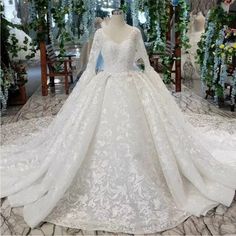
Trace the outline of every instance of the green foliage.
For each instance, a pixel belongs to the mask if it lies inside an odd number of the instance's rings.
[[[34,57],[36,52],[36,51],[35,47],[33,43],[29,43],[29,39],[26,37],[25,37],[23,42],[23,46],[22,47],[19,43],[19,40],[17,39],[15,34],[14,33],[9,35],[8,47],[8,51],[11,53],[11,57],[14,58],[18,56],[18,54],[21,50],[25,51],[29,50],[31,53],[27,55],[25,59],[30,59]],[[29,45],[30,47],[27,46]]]
[[[138,6],[141,11],[147,11],[149,20],[148,25],[147,33],[149,42],[153,42],[153,46],[152,53],[159,53],[163,65],[164,81],[166,83],[170,83],[171,79],[170,65],[173,61],[172,56],[167,55],[166,50],[167,38],[167,34],[169,30],[169,24],[171,12],[172,8],[174,10],[170,0],[147,0],[143,1],[139,0]],[[177,12],[176,21],[176,31],[180,33],[181,46],[186,49],[190,48],[189,41],[187,34],[188,24],[188,13],[189,9],[187,4],[185,0],[179,0],[178,6],[176,8]]]
[[[83,0],[76,0],[72,2],[72,11],[74,12],[79,16],[83,14],[83,12],[84,14],[86,10],[84,6]]]
[[[218,98],[222,98],[224,95],[224,91],[223,87],[219,84],[216,84],[215,89],[216,95],[217,93]]]
[[[218,77],[220,72],[216,71],[219,70],[218,62],[221,58],[223,61],[234,52],[234,48],[224,47],[224,44],[221,49],[217,43],[220,37],[220,33],[224,27],[229,25],[232,22],[236,20],[235,16],[227,14],[220,5],[215,7],[216,8],[211,9],[208,15],[205,32],[201,37],[201,39],[198,44],[197,55],[196,59],[198,64],[200,65],[201,71],[201,78],[206,85],[211,89],[214,89],[218,97],[223,97],[223,88]]]
[[[65,53],[65,42],[70,41],[71,39],[70,35],[66,30],[65,14],[69,14],[70,9],[69,6],[59,6],[61,7],[53,8],[51,9],[51,13],[55,22],[55,23],[58,28],[58,33],[56,37],[57,38],[58,38],[59,43],[59,47],[60,51],[59,56],[63,56]]]
[[[122,1],[124,2],[121,1],[121,6],[122,7],[120,7],[123,12],[126,13],[127,13],[128,9],[128,7],[126,1]]]
[[[157,1],[155,0],[150,0],[148,1],[144,1],[141,6],[141,11],[145,11],[145,9],[148,9],[148,15],[149,19],[148,28],[147,35],[148,33],[148,41],[150,42],[154,42],[157,38],[157,24],[159,24],[160,28],[160,33],[161,33],[160,37],[162,40],[164,44],[156,44],[154,48],[153,47],[153,51],[158,52],[162,52],[165,50],[166,34],[168,30],[169,10],[169,5],[168,1],[162,0]]]
[[[189,43],[189,39],[187,35],[188,27],[188,17],[187,15],[189,11],[189,5],[187,5],[186,0],[179,0],[178,7],[178,13],[177,17],[176,32],[178,32],[180,33],[181,43],[182,47],[186,49],[188,49],[191,47]]]
[[[39,0],[33,1],[35,0],[29,0],[30,3],[34,6],[35,12],[33,12],[34,16],[32,21],[31,21],[29,25],[30,29],[34,30],[35,31],[37,35],[36,40],[38,42],[46,39],[46,35],[48,32],[47,18],[48,8],[48,0]]]
[[[17,72],[19,72],[12,61],[10,59],[9,53],[11,54],[11,58],[13,59],[18,56],[19,51],[23,50],[28,51],[29,50],[28,45],[29,41],[26,36],[23,42],[23,45],[19,45],[19,41],[14,33],[11,33],[11,29],[14,28],[21,29],[22,31],[22,26],[9,22],[5,17],[4,12],[4,8],[1,1],[0,7],[1,25],[1,63],[0,86],[0,104],[1,110],[5,110],[7,106],[8,96],[8,90],[11,88],[15,88],[12,90],[16,90],[23,84],[18,84],[17,79],[21,75]],[[26,60],[34,56],[35,49],[32,43],[30,45],[30,54],[26,56]],[[26,71],[24,75],[26,77]],[[24,78],[24,84],[26,81]]]
[[[233,20],[236,20],[233,16],[229,15],[225,12],[221,6],[217,6],[211,10],[208,16],[208,23],[207,23],[205,31],[206,33],[202,34],[201,39],[198,44],[197,55],[197,61],[200,66],[204,65],[203,64],[204,57],[204,53],[206,49],[209,50],[209,62],[213,62],[212,61],[214,58],[214,54],[216,50],[216,48],[214,42],[216,42],[217,39],[220,31],[225,25],[229,25]],[[211,39],[212,43],[210,46],[210,48],[206,48],[206,40],[207,32],[209,28],[209,23],[212,22],[215,24],[215,28],[213,37]]]
[[[35,43],[39,43],[41,41],[47,41],[50,33],[49,24],[50,26],[50,21],[49,17],[52,17],[54,21],[56,26],[58,29],[56,38],[58,41],[59,49],[60,51],[59,56],[63,56],[65,53],[65,43],[72,40],[70,34],[66,28],[65,15],[74,12],[79,16],[83,14],[86,10],[84,6],[83,0],[73,1],[71,5],[67,5],[63,6],[62,2],[60,0],[57,5],[54,2],[55,7],[51,7],[52,3],[52,0],[30,0],[31,3],[35,10],[32,21],[30,23],[30,28],[35,31],[37,35],[36,38]]]

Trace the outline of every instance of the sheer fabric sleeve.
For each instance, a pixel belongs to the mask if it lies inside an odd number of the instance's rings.
[[[150,64],[149,58],[146,50],[142,36],[142,35],[139,29],[137,27],[136,42],[136,60],[142,59],[144,63],[145,68],[145,72],[147,72],[153,70],[153,69]]]
[[[90,52],[88,63],[86,67],[86,69],[82,75],[79,80],[79,88],[81,89],[85,87],[91,80],[96,74],[96,65],[99,54],[101,50],[101,29],[98,29],[95,33],[92,45]]]

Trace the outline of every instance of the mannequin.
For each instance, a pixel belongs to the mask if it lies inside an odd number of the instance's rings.
[[[221,5],[221,6],[224,10],[225,11],[228,13],[230,8],[230,4],[231,6],[233,4],[235,0],[226,0],[222,2]]]
[[[182,59],[183,64],[182,64],[184,68],[185,63],[187,63],[191,62],[193,67],[194,67],[195,72],[192,76],[192,78],[199,78],[200,69],[198,63],[197,65],[196,60],[198,45],[197,45],[201,38],[201,36],[205,29],[205,18],[202,13],[203,12],[200,12],[195,15],[191,14],[190,23],[190,29],[189,34],[188,32],[191,48],[188,50],[189,54],[183,55],[183,61]]]
[[[122,10],[114,10],[113,12],[112,10],[112,15],[109,23],[104,29],[105,34],[113,41],[117,43],[120,43],[127,39],[127,38],[131,32],[132,27],[127,24],[124,19],[124,15]]]
[[[202,32],[204,31],[205,23],[205,18],[202,13],[203,12],[199,12],[194,18],[193,27],[193,32]]]
[[[92,37],[88,39],[89,40],[85,43],[84,44],[81,50],[80,57],[79,61],[78,62],[76,76],[79,78],[86,68],[88,61],[91,48],[93,40],[93,34]],[[102,18],[98,17],[95,19],[94,25],[95,31],[103,26],[103,22]],[[101,67],[102,62],[101,61],[101,57],[98,61],[98,67]]]
[[[14,9],[13,14],[13,18],[11,20],[12,23],[21,25],[21,19],[17,17],[17,13]]]

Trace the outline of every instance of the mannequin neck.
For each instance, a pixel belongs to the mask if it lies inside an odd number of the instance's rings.
[[[112,15],[110,21],[110,26],[118,27],[122,27],[126,25],[126,23],[124,19],[123,15]]]
[[[118,15],[112,15],[109,23],[106,28],[105,26],[103,29],[108,36],[114,41],[118,43],[119,43],[125,40],[129,34],[131,30],[132,27],[131,27],[126,23],[122,14],[120,16],[120,14]]]

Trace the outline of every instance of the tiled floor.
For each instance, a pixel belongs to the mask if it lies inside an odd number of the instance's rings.
[[[33,95],[24,106],[22,109],[14,111],[7,116],[3,118],[2,135],[4,140],[5,139],[9,138],[9,133],[14,130],[16,134],[28,127],[32,130],[47,126],[60,109],[67,97],[64,93],[62,85],[58,84],[56,87],[56,93],[50,93],[50,95],[46,97],[42,97],[39,88]],[[229,208],[224,207],[220,205],[216,208],[212,210],[204,217],[190,217],[176,228],[154,235],[236,235],[236,199]],[[11,209],[6,199],[1,202],[1,234],[4,235],[83,235],[126,235],[124,234],[114,234],[102,231],[96,231],[90,232],[82,230],[72,229],[56,226],[49,223],[45,223],[35,229],[30,229],[25,223],[22,216],[22,208],[15,208]],[[196,118],[200,114],[205,115],[211,119],[218,117],[221,120],[228,121],[229,123],[236,119],[236,114],[228,111],[223,111],[211,104],[194,93],[186,87],[183,87],[183,93],[173,93],[173,95],[182,110],[186,115],[191,114],[196,114]]]

